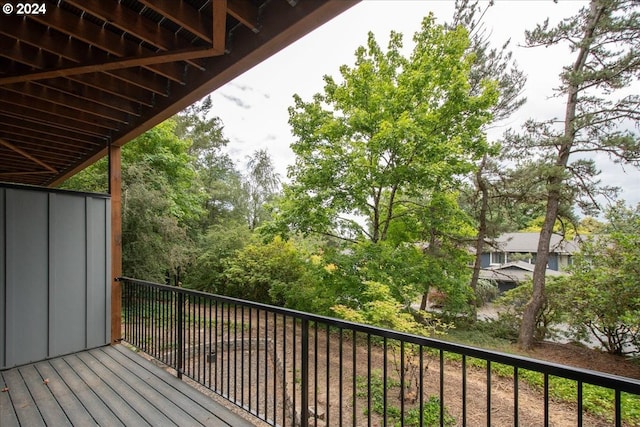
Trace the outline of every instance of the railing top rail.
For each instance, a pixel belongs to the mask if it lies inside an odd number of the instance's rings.
[[[437,339],[400,332],[378,327],[348,321],[250,301],[147,281],[126,277],[119,277],[115,280],[156,288],[167,291],[176,292],[207,298],[211,298],[224,303],[244,306],[276,313],[295,318],[326,324],[332,327],[365,333],[389,339],[397,340],[445,351],[529,370],[545,373],[551,375],[640,395],[640,379],[626,377],[584,369],[497,351],[478,348]]]

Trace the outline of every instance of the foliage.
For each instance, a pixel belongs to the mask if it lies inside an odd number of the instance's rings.
[[[442,325],[438,323],[428,326],[423,323],[418,322],[412,313],[392,296],[389,286],[376,282],[365,282],[362,297],[365,302],[361,303],[357,309],[352,308],[342,304],[338,304],[332,307],[333,312],[339,317],[354,322],[368,324],[393,330],[426,336],[443,333]],[[428,319],[432,316],[428,313],[421,311],[420,316],[424,319]]]
[[[229,261],[224,273],[226,282],[220,292],[227,295],[258,302],[283,305],[287,302],[287,292],[294,292],[305,276],[306,271],[305,260],[291,242],[277,237],[265,244],[258,242],[249,244],[237,251]]]
[[[368,378],[363,376],[356,376],[356,393],[358,397],[371,399],[372,412],[380,416],[384,416],[385,412],[384,401],[385,403],[385,394],[394,389],[400,387],[400,382],[387,377],[386,390],[382,372],[378,370],[373,370]],[[435,396],[431,396],[423,402],[422,424],[420,424],[420,413],[419,408],[411,408],[406,411],[403,425],[408,426],[451,426],[455,425],[455,420],[445,408],[443,424],[440,423],[440,400]],[[386,413],[389,421],[396,426],[401,425],[401,409],[387,401]],[[371,391],[370,396],[368,394],[369,387]]]
[[[224,291],[227,283],[225,272],[228,264],[237,251],[242,249],[245,245],[251,241],[251,233],[245,221],[227,221],[223,224],[212,224],[198,245],[199,249],[193,263],[187,271],[183,281],[190,288],[213,293],[220,293]]]
[[[526,281],[515,288],[505,292],[494,302],[498,305],[505,309],[498,314],[498,320],[489,321],[493,324],[495,332],[495,336],[516,341],[521,326],[524,309],[532,294],[532,285],[531,281]],[[562,284],[554,280],[547,284],[547,298],[542,308],[538,313],[536,317],[536,327],[534,335],[537,342],[553,336],[559,332],[552,326],[559,324],[563,319],[563,312],[559,302],[562,291]]]
[[[123,274],[127,276],[162,282],[167,269],[174,269],[188,262],[192,243],[188,237],[185,228],[181,226],[174,213],[175,207],[167,197],[170,187],[162,175],[154,174],[145,164],[128,167],[122,178],[127,182],[123,192],[122,252]]]
[[[640,138],[629,124],[640,121],[640,95],[626,89],[634,82],[638,81],[640,66],[638,43],[640,36],[640,14],[637,3],[632,0],[592,0],[576,16],[563,20],[551,29],[548,20],[531,31],[526,32],[527,45],[547,47],[567,42],[574,57],[573,63],[564,69],[560,77],[561,83],[556,93],[566,97],[565,115],[558,127],[556,118],[542,122],[530,120],[525,124],[523,134],[509,134],[510,149],[515,159],[522,159],[522,153],[527,153],[527,158],[535,157],[541,164],[540,175],[544,180],[546,199],[546,210],[533,277],[533,293],[525,311],[519,337],[520,346],[527,349],[532,346],[537,315],[545,301],[545,271],[548,260],[551,235],[563,199],[567,197],[589,215],[597,206],[595,202],[598,195],[609,197],[616,190],[604,187],[595,179],[599,172],[589,154],[597,151],[605,153],[618,162],[636,165],[640,164]]]
[[[465,29],[459,28],[447,31],[430,16],[424,19],[422,29],[414,35],[415,47],[409,59],[401,56],[402,35],[392,32],[387,51],[383,51],[370,33],[367,46],[357,48],[355,67],[343,65],[340,69],[342,82],[325,75],[324,94],[317,93],[309,103],[296,96],[294,106],[289,109],[292,131],[297,140],[291,146],[296,156],[295,164],[289,168],[290,185],[285,187],[284,200],[279,208],[277,218],[280,223],[304,233],[317,232],[352,240],[368,239],[373,242],[385,240],[391,224],[408,210],[422,210],[413,200],[431,189],[447,188],[456,175],[468,171],[472,160],[482,155],[488,148],[479,130],[491,117],[490,108],[496,101],[498,91],[494,82],[483,81],[477,95],[470,94],[469,73],[473,57],[467,53],[468,39]],[[354,218],[365,218],[365,224]]]
[[[582,243],[571,267],[572,275],[562,279],[561,283],[564,289],[562,303],[574,339],[582,341],[591,337],[597,339],[606,351],[613,354],[640,353],[640,286],[640,205],[632,210],[620,203],[608,211],[607,216],[609,222],[602,234],[591,237]]]
[[[492,301],[498,297],[499,293],[498,285],[494,281],[485,279],[479,279],[475,291],[475,301],[477,307],[481,307]]]

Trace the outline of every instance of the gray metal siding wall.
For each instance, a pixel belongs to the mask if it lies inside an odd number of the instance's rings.
[[[19,365],[106,344],[110,338],[110,262],[109,199],[103,196],[11,187],[0,188],[0,309],[0,368]]]

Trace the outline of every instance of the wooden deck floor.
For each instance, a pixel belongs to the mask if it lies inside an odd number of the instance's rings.
[[[249,422],[239,417],[200,392],[121,345],[95,349],[7,370],[0,373],[0,427],[25,426],[101,425],[108,426],[127,425],[178,426],[252,426]]]

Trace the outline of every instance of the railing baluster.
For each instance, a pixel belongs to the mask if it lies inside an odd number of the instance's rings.
[[[577,425],[578,427],[582,427],[583,425],[583,382],[578,380],[577,385]]]
[[[357,333],[354,328],[352,331],[352,367],[353,371],[352,380],[352,426],[357,426],[357,390],[356,386],[357,374],[357,354],[356,350],[357,338]]]
[[[177,304],[176,325],[175,327],[177,335],[177,349],[176,349],[178,358],[177,363],[177,374],[178,378],[182,378],[184,349],[184,312],[183,314],[184,306],[184,294],[178,291],[177,298]]]
[[[547,427],[549,426],[549,377],[547,373],[545,373],[544,376],[544,426]]]
[[[387,365],[388,361],[388,346],[387,339],[385,336],[383,339],[383,380],[382,378],[383,386],[383,427],[387,427],[387,406],[388,408],[387,401],[387,383],[388,369]]]
[[[444,368],[445,370],[444,361],[444,353],[442,349],[439,350],[439,363],[440,369],[439,373],[440,377],[439,386],[439,417],[440,421],[439,423],[441,427],[445,426],[444,425]]]
[[[330,340],[330,327],[328,323],[326,326],[326,344],[325,346],[326,350],[325,367],[326,365],[325,374],[326,397],[325,400],[325,425],[330,425],[330,374],[331,376],[330,367],[330,347],[331,349]]]
[[[620,390],[616,390],[614,391],[615,397],[615,401],[614,405],[615,409],[615,423],[616,427],[621,427],[622,425],[622,417],[621,398],[621,394]]]
[[[371,427],[372,423],[372,406],[371,399],[372,395],[371,391],[371,376],[372,372],[371,345],[371,335],[367,333],[367,412],[368,418],[367,423],[369,427]]]
[[[315,415],[313,424],[318,425],[320,406],[324,409],[324,425],[349,425],[345,404],[351,404],[351,425],[407,425],[412,410],[420,410],[416,422],[425,423],[426,363],[439,361],[439,425],[450,425],[445,403],[445,370],[460,366],[462,385],[462,416],[455,424],[466,426],[470,408],[468,404],[468,375],[478,375],[468,369],[467,357],[486,361],[486,425],[492,424],[492,363],[504,364],[513,368],[513,425],[520,425],[520,369],[543,374],[544,386],[538,397],[543,400],[544,412],[538,415],[544,425],[550,425],[551,376],[577,381],[577,426],[582,427],[585,410],[584,383],[612,390],[610,402],[614,409],[613,419],[616,426],[625,425],[626,401],[622,399],[622,392],[640,396],[640,381],[456,344],[293,311],[180,288],[177,279],[172,286],[121,278],[124,340],[174,368],[178,377],[186,375],[272,425],[287,426],[309,425],[310,409]],[[417,404],[407,404],[415,379],[410,368],[417,357],[419,361]],[[445,366],[445,353],[462,355],[462,364]],[[351,362],[345,352],[345,340],[351,338]],[[399,374],[389,370],[390,349]],[[373,378],[382,360],[382,379]],[[495,406],[496,415],[503,416],[503,404]],[[362,351],[366,352],[366,364],[357,360]],[[400,384],[399,395],[394,394],[398,385],[391,384],[397,377]],[[325,403],[318,402],[322,393],[327,394]],[[426,354],[431,348],[437,351],[435,357]],[[382,396],[376,393],[382,382]],[[335,360],[330,360],[337,345]],[[336,397],[339,406],[331,407]],[[366,375],[361,383],[358,374]],[[399,404],[399,412],[391,407]]]
[[[491,391],[492,387],[491,380],[492,377],[491,372],[491,361],[487,361],[486,364],[487,389],[486,398],[486,407],[487,427],[491,427],[491,410],[492,406],[491,401]]]
[[[516,365],[513,372],[514,402],[514,425],[519,425],[519,383],[518,379],[519,373],[518,368]]]
[[[466,355],[462,355],[462,427],[466,427],[467,402],[466,401],[467,392],[467,388],[466,373],[467,375]]]
[[[309,416],[309,377],[309,319],[303,318],[301,322],[301,426],[308,426]]]
[[[419,365],[420,369],[419,376],[419,422],[420,426],[424,426],[424,348],[421,344],[419,347]]]

